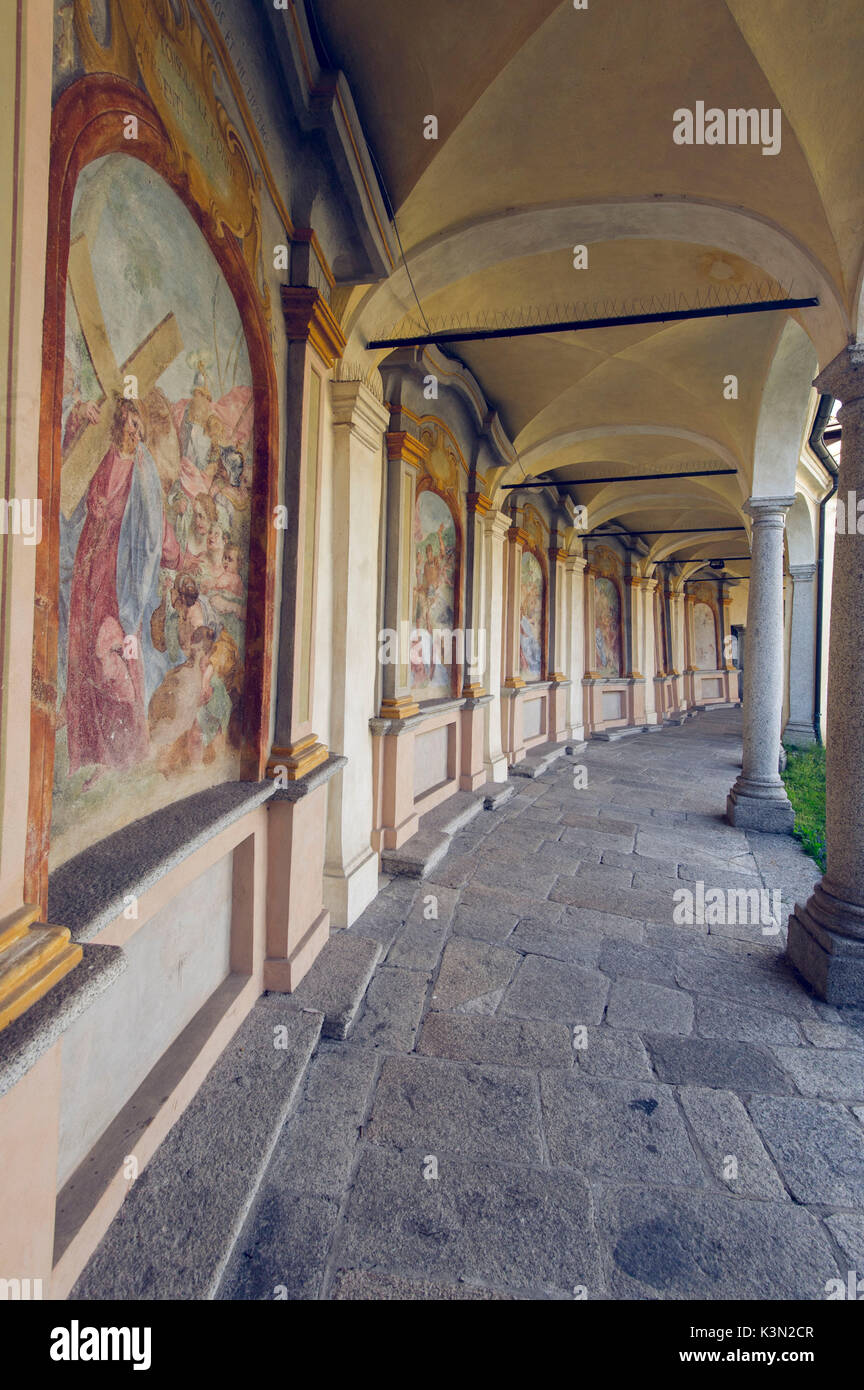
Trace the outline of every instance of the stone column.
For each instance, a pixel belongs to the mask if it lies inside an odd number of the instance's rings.
[[[777,833],[790,833],[795,819],[779,771],[780,742],[784,670],[782,593],[783,575],[783,546],[786,511],[795,502],[793,497],[751,497],[745,508],[752,517],[751,566],[747,616],[748,654],[744,677],[743,734],[743,768],[727,799],[727,820],[735,826]]]
[[[331,748],[349,759],[345,769],[329,786],[326,855],[324,870],[324,903],[330,909],[332,926],[349,926],[376,895],[378,887],[378,856],[371,844],[373,813],[372,746],[368,720],[375,712],[378,643],[377,634],[379,518],[383,459],[383,438],[390,414],[363,383],[345,380],[330,383],[333,431],[333,643],[331,677]]]
[[[864,591],[862,587],[862,537],[855,532],[838,532],[835,542],[829,651],[826,824],[827,870],[805,907],[797,906],[789,921],[787,951],[792,963],[825,1000],[834,1004],[864,1006],[864,857],[861,846],[864,817]],[[844,402],[838,416],[843,432],[838,497],[864,496],[864,345],[855,344],[842,351],[815,380],[814,386]],[[751,664],[754,646],[748,628],[747,662]]]
[[[784,735],[789,742],[801,745],[815,742],[814,718],[815,634],[815,580],[816,564],[789,567],[793,586],[789,658],[789,716]]]

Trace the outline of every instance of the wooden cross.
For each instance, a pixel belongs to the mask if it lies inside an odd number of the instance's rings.
[[[86,425],[63,463],[61,474],[61,509],[68,519],[85,493],[109,445],[113,412],[112,399],[123,395],[125,377],[134,375],[138,383],[137,398],[142,401],[156,385],[160,377],[182,351],[183,343],[174,313],[167,314],[119,368],[116,363],[101,310],[86,238],[82,235],[72,242],[69,253],[68,278],[81,328],[103,395],[99,423]]]

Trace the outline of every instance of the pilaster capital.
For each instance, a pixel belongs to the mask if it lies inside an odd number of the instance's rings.
[[[789,566],[789,573],[795,583],[811,583],[816,573],[817,566],[813,564]]]
[[[364,382],[357,380],[334,380],[330,384],[333,427],[346,427],[370,448],[379,447],[389,421],[389,412]]]
[[[485,494],[476,492],[469,492],[466,496],[468,511],[474,513],[478,516],[483,517],[493,510],[494,505],[491,501]]]
[[[833,396],[842,403],[844,409],[854,404],[860,409],[864,399],[864,343],[853,343],[844,348],[818,375],[813,381],[813,385],[822,392]]]
[[[346,345],[346,339],[337,320],[323,295],[316,288],[284,286],[280,290],[287,339],[292,342],[297,341],[308,342],[329,369],[343,353]]]
[[[419,470],[428,455],[428,447],[415,436],[407,431],[388,431],[386,436],[388,460],[393,461],[402,461]]]
[[[485,535],[493,539],[500,541],[506,537],[511,524],[511,519],[508,514],[495,510],[491,510],[484,515],[482,521]]]
[[[565,570],[571,574],[583,574],[587,565],[587,560],[583,557],[579,556],[569,555],[565,562]]]
[[[507,537],[514,545],[518,544],[524,547],[530,540],[529,533],[519,526],[511,525],[507,532]]]

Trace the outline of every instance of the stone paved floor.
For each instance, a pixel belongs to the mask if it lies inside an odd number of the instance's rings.
[[[525,780],[502,810],[482,814],[455,838],[451,853],[425,882],[395,877],[350,931],[379,940],[386,952],[348,1042],[321,1041],[220,1289],[221,1298],[406,1298],[574,1298],[582,1288],[589,1299],[826,1298],[825,1282],[864,1269],[864,1019],[812,999],[783,961],[783,939],[750,925],[673,926],[673,891],[681,887],[782,889],[783,913],[808,894],[818,871],[793,840],[732,829],[720,817],[740,759],[737,714],[717,711],[659,733],[590,745],[580,759],[588,771],[586,789],[574,790],[570,758],[536,781]]]

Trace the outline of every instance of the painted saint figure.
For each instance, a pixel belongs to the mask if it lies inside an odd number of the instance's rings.
[[[70,773],[93,764],[98,768],[85,785],[90,785],[107,767],[129,768],[149,756],[147,703],[167,670],[165,659],[151,644],[150,619],[159,602],[159,566],[176,569],[180,561],[179,545],[163,511],[163,492],[155,462],[144,443],[143,419],[137,401],[120,399],[112,423],[112,444],[96,471],[72,524],[80,530],[71,576],[66,683],[66,712]]]

